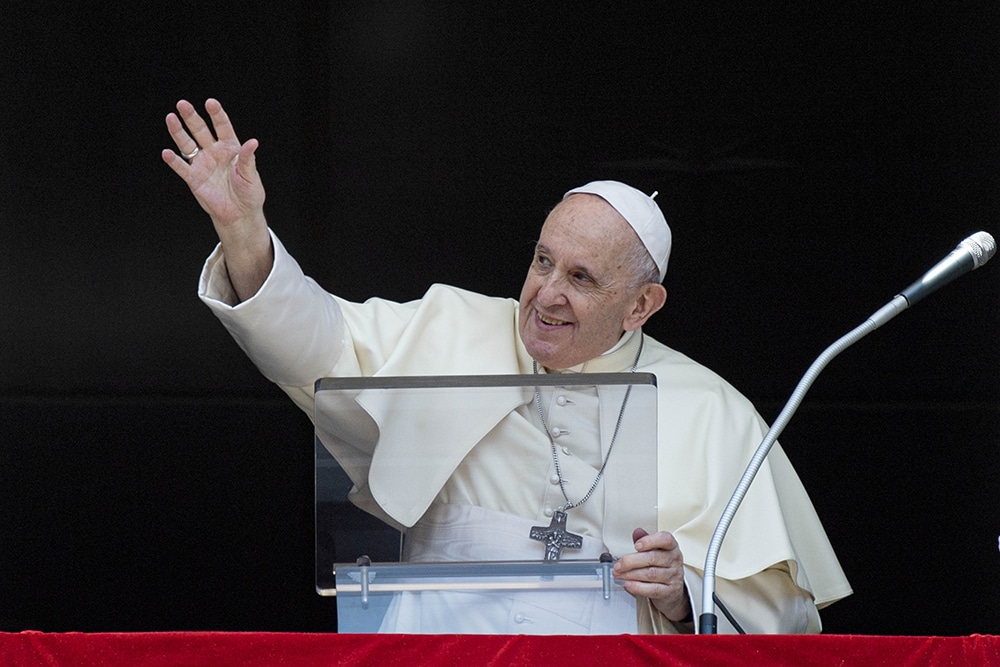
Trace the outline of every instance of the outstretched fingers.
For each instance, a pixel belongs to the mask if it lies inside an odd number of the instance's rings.
[[[218,100],[211,98],[205,102],[205,107],[211,119],[216,135],[220,141],[231,141],[239,143],[238,138],[227,114]]]
[[[192,104],[185,100],[180,100],[177,104],[177,111],[183,123],[182,131],[185,126],[188,134],[196,143],[196,147],[205,148],[211,145],[215,142],[215,137],[203,118],[197,112]],[[178,147],[185,153],[191,153],[193,149],[187,150],[178,143]],[[177,138],[172,131],[172,135],[177,141]]]
[[[175,113],[169,113],[165,120],[168,131],[175,144],[180,155],[170,150],[163,150],[162,155],[164,161],[179,175],[185,178],[188,171],[188,164],[181,156],[193,154],[199,149],[198,145],[185,129],[181,121]]]
[[[190,165],[174,151],[169,149],[165,149],[160,153],[163,160],[176,174],[186,181],[190,172]]]
[[[240,143],[232,124],[221,104],[213,98],[206,100],[205,107],[211,120],[212,128],[208,125],[192,104],[186,100],[179,100],[176,106],[177,112],[166,115],[166,123],[168,131],[174,142],[179,156],[190,162],[199,151],[211,149],[216,146],[222,147],[227,151],[240,152]],[[165,153],[163,159],[179,173],[184,170],[175,168],[183,165],[169,159]]]

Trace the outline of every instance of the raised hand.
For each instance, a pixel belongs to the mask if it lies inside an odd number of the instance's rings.
[[[215,135],[189,102],[182,100],[177,103],[178,114],[171,113],[166,116],[166,124],[180,154],[165,149],[162,154],[164,161],[187,183],[195,197],[217,225],[225,226],[259,215],[264,202],[265,194],[255,163],[255,151],[259,143],[254,138],[241,145],[227,114],[217,100],[209,99],[205,105],[211,119]]]
[[[177,114],[171,113],[166,116],[166,124],[178,152],[167,149],[162,152],[163,161],[186,182],[198,202],[211,218],[222,245],[231,282],[241,300],[247,299],[257,291],[269,273],[273,259],[271,244],[263,209],[265,191],[256,168],[255,155],[258,143],[254,138],[241,145],[229,118],[218,100],[208,99],[205,104],[214,132],[189,102],[182,100],[177,103]]]

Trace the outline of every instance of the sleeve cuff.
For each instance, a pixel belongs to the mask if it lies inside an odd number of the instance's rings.
[[[270,227],[268,230],[274,250],[274,261],[271,271],[263,284],[256,294],[248,299],[241,302],[230,280],[221,243],[217,244],[214,250],[205,261],[199,280],[198,295],[207,304],[214,308],[227,309],[236,309],[252,302],[267,288],[273,276],[280,271],[287,260],[287,252],[282,245]]]

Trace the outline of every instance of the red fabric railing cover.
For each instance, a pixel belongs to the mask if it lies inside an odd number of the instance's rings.
[[[957,637],[907,637],[815,635],[790,636],[645,636],[555,637],[472,635],[355,635],[280,633],[184,632],[148,633],[0,633],[0,666],[40,665],[55,667],[123,666],[216,667],[224,665],[283,667],[339,665],[392,667],[473,665],[496,666],[572,665],[576,667],[646,665],[702,666],[715,664],[847,666],[1000,665],[1000,637],[981,635]]]

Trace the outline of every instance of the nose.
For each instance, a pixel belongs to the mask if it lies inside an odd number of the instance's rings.
[[[537,291],[537,299],[540,305],[547,307],[564,305],[568,302],[565,291],[566,281],[562,275],[556,272],[553,272],[540,278],[541,283]]]

